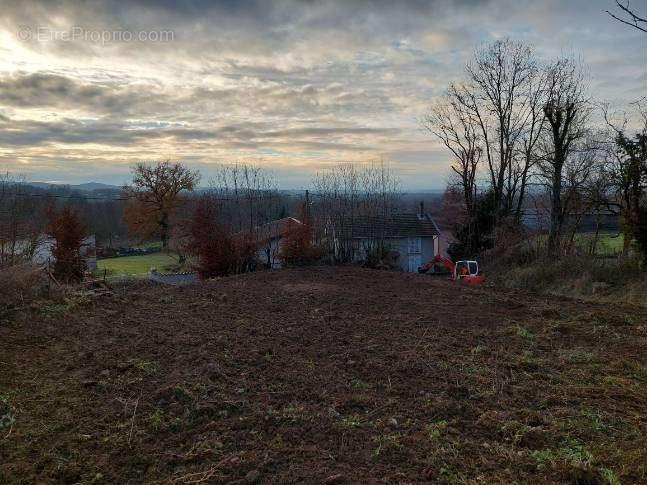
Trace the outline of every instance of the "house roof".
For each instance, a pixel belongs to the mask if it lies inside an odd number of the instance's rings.
[[[280,238],[284,235],[290,222],[297,224],[303,224],[298,220],[291,217],[286,217],[281,219],[275,220],[265,224],[261,225],[256,228],[256,233],[258,241],[265,241]]]
[[[430,214],[426,213],[422,214],[418,213],[400,213],[387,216],[386,218],[377,216],[356,216],[345,220],[337,231],[338,237],[365,238],[372,238],[381,237],[390,238],[413,237],[432,237],[440,235],[440,230]]]

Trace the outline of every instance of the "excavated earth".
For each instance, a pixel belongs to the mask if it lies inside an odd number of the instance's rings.
[[[352,268],[343,269],[326,267],[253,273],[179,287],[127,286],[103,296],[70,298],[64,303],[35,305],[0,319],[0,483],[620,483],[647,483],[647,316],[645,308],[594,303],[469,286],[429,276]]]

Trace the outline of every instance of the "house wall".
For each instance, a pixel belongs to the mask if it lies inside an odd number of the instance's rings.
[[[399,269],[406,272],[416,272],[418,267],[431,259],[438,253],[439,247],[439,243],[437,235],[432,237],[420,237],[419,251],[416,243],[410,248],[410,238],[388,238],[384,241],[391,249],[398,252],[399,256],[396,262]],[[366,257],[366,251],[363,249],[372,243],[372,239],[358,239],[356,244],[358,248],[355,252],[354,261],[363,261]],[[415,251],[410,252],[411,248]]]
[[[274,238],[264,245],[257,250],[257,259],[264,264],[268,262],[267,249],[271,250],[270,251],[270,261],[272,269],[277,269],[282,267],[281,260],[279,259],[280,247],[280,238]]]
[[[85,257],[88,269],[92,271],[96,269],[97,265],[96,250],[96,240],[94,235],[90,235],[83,239],[81,249],[81,255]],[[32,263],[42,265],[54,260],[51,252],[54,241],[52,238],[47,238],[37,248],[32,258]]]

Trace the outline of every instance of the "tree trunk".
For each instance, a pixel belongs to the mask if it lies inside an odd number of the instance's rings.
[[[159,226],[160,226],[160,233],[162,244],[162,249],[167,251],[168,247],[168,230],[169,226],[168,221],[168,214],[163,211],[162,215]]]
[[[549,254],[554,257],[558,256],[559,250],[559,238],[563,219],[561,195],[562,187],[562,173],[563,161],[560,160],[561,154],[556,153],[555,156],[554,170],[552,178],[552,190],[550,222],[550,226],[548,244]]]

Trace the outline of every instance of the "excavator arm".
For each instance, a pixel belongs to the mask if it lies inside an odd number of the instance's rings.
[[[435,264],[440,263],[444,265],[449,271],[452,275],[454,274],[455,264],[450,260],[438,254],[433,258],[425,263],[421,267],[417,268],[419,273],[425,273],[431,269]]]

